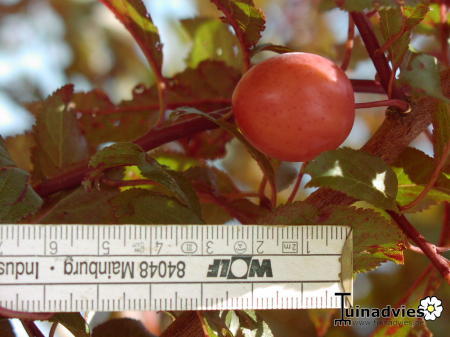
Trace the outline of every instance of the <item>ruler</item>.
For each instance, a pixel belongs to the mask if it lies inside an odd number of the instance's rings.
[[[339,308],[341,298],[334,293],[352,292],[352,232],[349,226],[274,226],[252,225],[0,225],[0,306],[17,311],[50,312],[149,310],[193,310],[262,309]],[[346,300],[351,304],[351,294]]]

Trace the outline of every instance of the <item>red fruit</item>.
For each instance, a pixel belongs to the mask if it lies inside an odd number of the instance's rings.
[[[345,74],[336,64],[325,58],[318,55],[307,53],[287,53],[269,59],[252,67],[240,80],[233,93],[232,102],[235,119],[242,132],[253,145],[261,151],[272,157],[286,161],[306,161],[315,157],[324,151],[335,149],[346,139],[352,128],[355,116],[354,111],[354,92],[350,81]]]

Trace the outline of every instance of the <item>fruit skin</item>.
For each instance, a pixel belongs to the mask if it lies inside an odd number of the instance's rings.
[[[345,140],[352,128],[355,116],[354,97],[353,89],[350,81],[342,70],[334,62],[315,54],[295,52],[279,55],[257,64],[244,74],[235,88],[232,98],[233,111],[237,124],[250,143],[261,151],[272,157],[286,161],[306,161],[312,159],[324,151],[335,149]]]

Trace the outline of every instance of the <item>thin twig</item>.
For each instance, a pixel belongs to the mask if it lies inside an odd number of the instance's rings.
[[[348,16],[348,35],[347,40],[345,44],[345,49],[343,59],[341,66],[342,71],[346,71],[349,65],[351,58],[353,47],[354,45],[355,27],[353,20],[350,14]]]
[[[49,332],[49,337],[54,337],[57,328],[59,323],[57,322],[53,322],[53,323]]]
[[[407,204],[399,207],[401,211],[404,211],[412,208],[416,206],[427,196],[428,192],[432,189],[439,177],[442,169],[446,163],[450,150],[450,142],[445,148],[441,158],[439,160],[428,183],[418,196],[414,200]]]
[[[407,245],[408,250],[420,254],[424,254],[424,252],[418,247],[409,243]],[[441,247],[433,245],[432,245],[436,253],[442,253],[446,252],[450,250],[450,247]]]
[[[410,112],[411,108],[408,102],[402,100],[396,99],[388,99],[390,100],[385,100],[370,102],[355,103],[355,107],[356,109],[367,108],[380,107],[387,106],[394,107],[405,113]]]
[[[300,186],[305,172],[306,166],[307,166],[309,162],[305,162],[303,163],[296,180],[295,184],[287,201],[287,204],[292,203],[294,200],[297,194],[298,190]]]
[[[419,233],[403,214],[400,214],[393,211],[387,210],[390,216],[394,219],[406,236],[414,242],[424,253],[430,260],[435,267],[450,285],[450,270],[449,261],[444,257],[439,254],[433,249],[434,245],[426,241],[424,237]]]

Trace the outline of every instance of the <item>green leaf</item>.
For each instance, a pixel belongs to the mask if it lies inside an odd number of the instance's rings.
[[[8,223],[15,222],[37,211],[41,206],[43,202],[39,195],[35,192],[29,183],[30,177],[28,172],[17,167],[7,152],[5,143],[2,137],[0,137],[0,223]]]
[[[311,175],[311,181],[305,186],[310,187],[326,187],[343,192],[352,197],[369,202],[375,206],[385,209],[396,209],[395,200],[397,189],[397,179],[395,174],[389,166],[380,158],[372,156],[362,151],[353,150],[348,148],[344,148],[335,150],[324,152],[307,165],[305,172]]]
[[[438,107],[432,111],[433,135],[433,140],[434,154],[441,159],[446,147],[450,142],[450,111],[449,104],[444,102],[439,102]],[[447,159],[448,164],[449,159]]]
[[[112,207],[115,216],[120,223],[149,224],[149,223],[160,224],[200,224],[204,221],[192,210],[182,205],[175,199],[160,195],[144,189],[129,189],[112,198],[109,202]]]
[[[115,216],[109,202],[110,199],[119,194],[119,191],[112,189],[102,189],[101,191],[95,190],[87,191],[80,187],[67,195],[57,202],[51,209],[47,211],[45,216],[40,221],[40,223],[47,224],[113,224],[120,223]]]
[[[192,43],[191,51],[187,59],[188,66],[195,69],[202,61],[211,60],[223,61],[228,65],[238,69],[242,69],[242,59],[237,39],[230,31],[228,25],[216,19],[204,18],[196,18],[192,19],[186,19],[181,21],[182,26],[191,39]]]
[[[198,214],[200,214],[200,207],[198,199],[192,187],[184,177],[178,172],[168,170],[159,164],[156,160],[152,158],[136,144],[130,143],[117,143],[100,150],[97,154],[91,158],[89,165],[94,168],[102,170],[116,166],[133,165],[137,166],[143,176],[165,187],[191,209]]]
[[[140,0],[130,0],[126,1],[120,0],[101,0],[116,16],[133,36],[147,59],[153,70],[157,75],[161,75],[162,59],[162,45],[157,28],[154,24],[142,1]]]
[[[366,10],[377,9],[377,10],[394,8],[398,7],[398,2],[395,0],[346,0],[344,1],[339,1],[338,3],[341,8],[348,11],[361,11]]]
[[[401,68],[400,75],[400,81],[403,83],[420,92],[425,93],[433,97],[443,100],[448,103],[449,99],[444,96],[442,87],[441,86],[439,65],[437,59],[431,55],[410,53],[408,60],[405,60],[404,64]]]
[[[109,320],[102,324],[94,328],[92,333],[92,337],[154,337],[144,326],[141,321],[128,318],[121,318]]]
[[[431,177],[436,166],[434,159],[417,149],[408,147],[402,152],[393,165],[395,167],[403,169],[405,174],[407,175],[410,181],[417,185],[427,185]],[[448,194],[450,193],[450,179],[445,174],[450,172],[445,171],[440,174],[434,187]],[[403,184],[409,184],[409,181],[403,181]]]
[[[367,271],[376,267],[381,263],[389,260],[398,263],[403,263],[403,253],[402,255],[404,237],[396,225],[392,223],[389,219],[370,209],[365,209],[348,206],[338,206],[334,205],[319,211],[315,206],[306,202],[296,202],[291,204],[279,207],[275,210],[256,221],[261,224],[306,225],[344,225],[353,227],[353,251],[354,255],[353,268],[354,272],[358,272]]]
[[[89,327],[83,317],[80,313],[56,313],[48,320],[51,322],[57,322],[62,325],[71,332],[74,336],[79,337],[90,337]]]
[[[252,0],[210,0],[216,5],[219,10],[223,12],[225,17],[224,20],[232,26],[238,38],[244,45],[247,50],[251,50],[261,38],[261,34],[265,27],[265,20],[263,12],[259,9],[255,7]]]
[[[382,34],[384,38],[384,42],[388,41],[392,36],[400,31],[403,27],[403,16],[401,8],[393,8],[379,12],[380,18],[380,26]],[[395,65],[399,65],[404,55],[408,51],[408,47],[410,42],[410,34],[405,32],[401,37],[397,39],[395,43],[393,43],[389,49],[390,58]]]
[[[33,152],[33,163],[36,173],[39,177],[48,178],[60,174],[62,170],[66,169],[74,164],[87,159],[89,154],[86,140],[78,126],[77,121],[72,109],[71,101],[73,94],[73,85],[66,85],[55,92],[44,101],[30,104],[28,108],[33,112],[36,117],[36,123],[33,129],[36,145]]]
[[[315,336],[316,332],[314,327],[308,316],[308,310],[260,310],[255,313],[265,323],[257,331],[255,336],[268,337],[287,337],[310,336]],[[251,336],[249,334],[245,336]]]
[[[401,207],[410,203],[417,198],[424,188],[424,186],[416,185],[405,172],[403,168],[393,168],[397,176],[399,184],[398,187],[397,201]],[[420,212],[428,208],[441,202],[450,201],[450,194],[441,191],[436,189],[431,189],[427,194],[425,198],[416,206],[405,211],[409,213]]]

